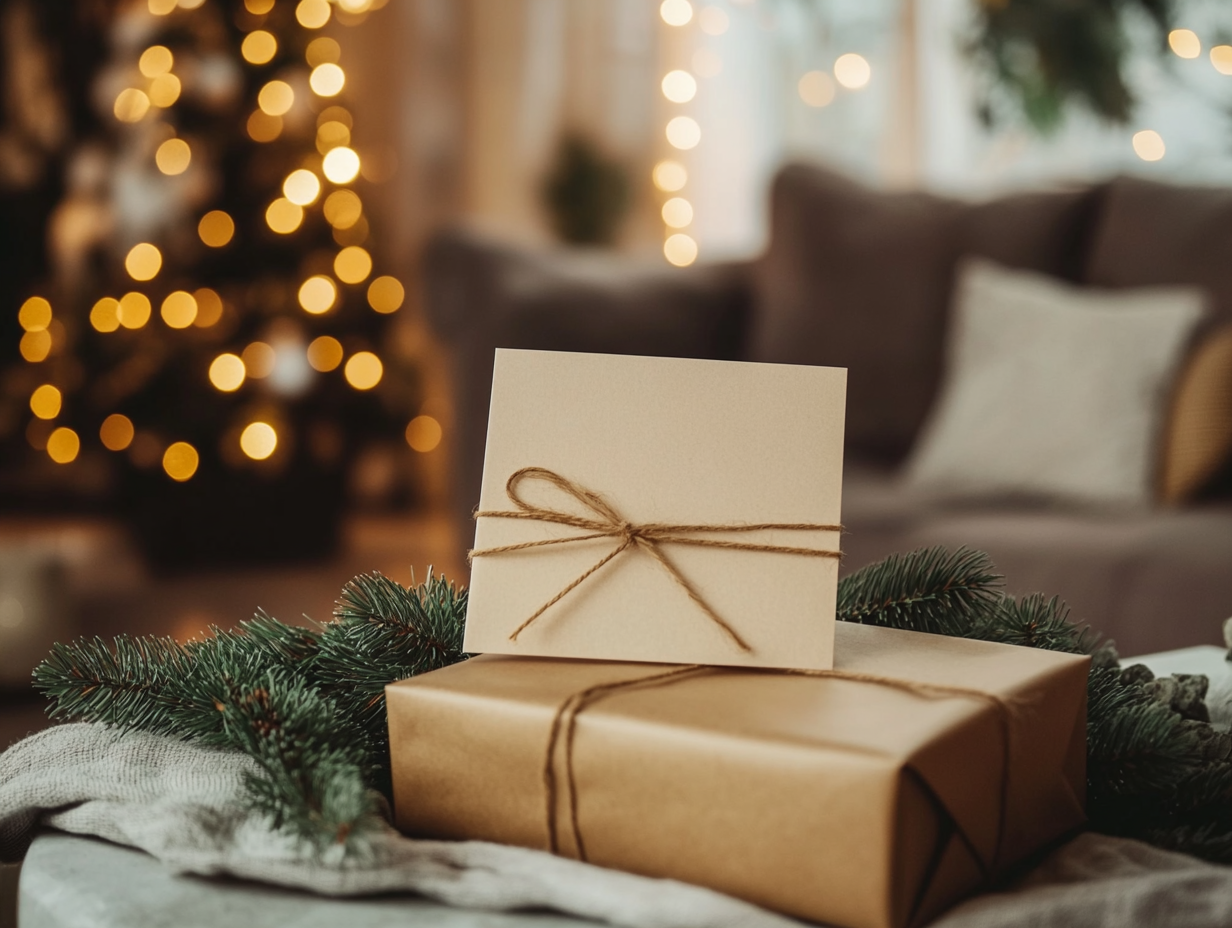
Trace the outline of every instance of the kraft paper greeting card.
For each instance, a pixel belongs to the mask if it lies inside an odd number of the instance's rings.
[[[838,561],[846,371],[839,368],[499,349],[496,355],[482,490],[477,515],[465,643],[466,651],[573,658],[811,669],[832,667]]]

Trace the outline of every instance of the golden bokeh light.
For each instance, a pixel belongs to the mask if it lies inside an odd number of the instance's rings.
[[[667,226],[674,228],[683,228],[689,225],[693,220],[694,212],[691,203],[686,199],[679,197],[673,197],[665,202],[662,208],[661,215],[664,222]]]
[[[148,93],[148,97],[151,104],[160,108],[167,108],[173,105],[178,99],[181,93],[182,87],[180,80],[174,74],[166,73],[158,76],[151,81]]]
[[[118,94],[114,104],[113,111],[116,118],[122,122],[131,123],[139,122],[146,114],[150,107],[150,100],[146,93],[138,89],[128,88]]]
[[[383,365],[379,358],[374,353],[367,351],[360,351],[351,356],[347,361],[344,370],[345,379],[354,388],[358,390],[368,390],[373,388],[381,381],[383,374]]]
[[[217,292],[210,288],[198,288],[193,295],[197,305],[197,315],[195,321],[195,325],[200,328],[209,328],[221,320],[223,313],[223,303]]]
[[[51,460],[59,464],[67,464],[76,459],[80,451],[80,438],[74,430],[66,427],[59,427],[52,432],[47,440],[46,451]]]
[[[177,0],[148,0],[148,8],[151,14],[158,16],[163,16],[168,14],[175,10],[177,6]]]
[[[247,373],[243,360],[238,356],[232,353],[224,353],[217,356],[210,365],[208,376],[211,383],[215,388],[223,392],[233,392],[239,389],[245,381]]]
[[[341,57],[341,48],[338,42],[332,38],[323,36],[312,40],[308,45],[305,52],[305,58],[309,66],[314,68],[324,63],[337,63]]]
[[[835,78],[840,85],[847,89],[857,90],[866,86],[871,81],[871,67],[868,61],[861,55],[854,53],[848,53],[840,56],[835,62],[833,69]]]
[[[652,181],[658,189],[665,192],[673,192],[681,190],[687,183],[688,176],[686,168],[678,162],[671,160],[663,160],[656,164],[652,173]]]
[[[1211,48],[1209,54],[1210,60],[1214,68],[1220,73],[1224,75],[1232,75],[1232,45],[1218,45]]]
[[[125,450],[132,443],[135,431],[132,421],[123,414],[116,413],[108,416],[103,422],[100,428],[99,435],[102,444],[109,450],[117,452]]]
[[[182,9],[192,10],[197,9],[204,5],[205,0],[177,0],[178,6]]]
[[[419,415],[412,419],[405,430],[405,437],[408,444],[414,451],[422,453],[430,452],[440,445],[443,433],[441,425],[434,417],[427,415]]]
[[[273,347],[264,341],[254,341],[245,347],[242,353],[241,358],[248,376],[255,379],[264,379],[272,373],[276,362],[276,353]]]
[[[314,339],[307,348],[307,360],[314,369],[320,372],[328,372],[334,370],[341,364],[344,353],[343,346],[335,337],[325,335]]]
[[[677,149],[686,150],[693,149],[701,140],[701,129],[695,120],[687,116],[676,116],[668,122],[666,129],[666,136],[669,143]]]
[[[359,197],[352,190],[336,190],[326,198],[323,210],[326,220],[334,229],[347,229],[353,226],[360,218],[362,214],[362,203]]]
[[[663,250],[665,258],[672,264],[679,267],[691,265],[696,260],[698,253],[698,247],[694,239],[684,233],[677,233],[668,237],[665,242]]]
[[[728,30],[730,25],[730,19],[728,15],[722,8],[712,5],[708,5],[701,10],[698,17],[701,30],[708,35],[717,36],[725,34]]]
[[[1202,47],[1199,37],[1191,29],[1179,28],[1171,31],[1168,36],[1168,44],[1172,51],[1178,56],[1185,59],[1194,59],[1200,56]]]
[[[117,310],[117,318],[120,324],[126,328],[134,330],[142,328],[149,320],[152,314],[152,303],[145,294],[133,291],[125,294],[119,300]]]
[[[336,184],[345,184],[353,181],[360,171],[360,160],[358,155],[352,148],[341,146],[332,149],[324,156],[322,168],[325,175],[330,181]]]
[[[231,216],[223,210],[212,210],[204,215],[198,223],[198,234],[202,242],[210,248],[221,248],[228,244],[234,236],[235,224]]]
[[[351,246],[342,249],[336,256],[334,262],[334,272],[338,279],[345,283],[352,284],[360,283],[370,275],[373,264],[371,256],[364,248],[357,246]]]
[[[329,121],[336,121],[342,123],[350,130],[354,128],[353,118],[350,112],[344,107],[337,105],[331,105],[322,110],[318,115],[317,120],[318,127]]]
[[[160,308],[160,314],[165,324],[174,329],[183,329],[192,325],[196,320],[198,309],[196,300],[192,294],[182,290],[177,290],[169,294],[163,301]]]
[[[120,302],[112,297],[101,297],[93,306],[90,313],[89,320],[94,329],[103,333],[115,332],[120,326],[119,316]]]
[[[300,168],[294,171],[285,179],[283,186],[284,197],[292,203],[301,206],[307,206],[314,202],[321,192],[321,182],[315,173],[307,169]]]
[[[661,89],[663,94],[669,101],[677,103],[686,103],[693,99],[697,91],[697,81],[688,71],[674,70],[667,73],[661,81]]]
[[[322,97],[332,97],[341,92],[345,85],[346,79],[343,69],[339,65],[328,62],[319,65],[310,73],[309,84],[314,93]]]
[[[268,31],[262,30],[255,30],[247,35],[241,44],[241,55],[248,63],[256,65],[264,65],[273,59],[277,52],[278,46],[276,37]]]
[[[191,160],[191,148],[183,139],[173,138],[165,141],[156,149],[155,161],[158,168],[163,174],[171,176],[182,174],[189,167]]]
[[[30,409],[36,417],[46,420],[54,419],[60,413],[62,406],[62,395],[60,390],[51,384],[44,384],[34,389],[29,402]]]
[[[341,247],[364,244],[368,240],[369,228],[366,217],[361,216],[357,221],[345,229],[334,227],[332,234],[334,241]]]
[[[329,20],[331,12],[330,4],[325,0],[301,0],[296,9],[296,19],[305,29],[317,29],[323,27]]]
[[[834,79],[826,72],[816,70],[805,73],[800,79],[797,86],[798,93],[802,101],[809,106],[819,108],[829,105],[835,98],[837,91]]]
[[[367,294],[368,303],[372,309],[379,313],[388,314],[395,312],[402,307],[405,297],[405,290],[401,282],[391,276],[380,276],[373,280],[368,289]]]
[[[173,54],[166,46],[156,45],[146,49],[139,58],[138,66],[142,75],[148,78],[154,78],[171,70],[174,62]]]
[[[332,120],[324,123],[317,129],[316,146],[319,152],[323,154],[338,146],[349,146],[351,138],[351,131],[344,123]]]
[[[49,331],[44,330],[28,331],[23,334],[19,344],[19,351],[25,361],[33,363],[41,362],[49,356],[52,346],[52,337]]]
[[[317,275],[309,278],[302,284],[298,292],[298,299],[301,306],[304,310],[311,314],[317,315],[325,313],[332,309],[337,298],[337,287],[332,279],[323,275]]]
[[[19,310],[18,317],[19,323],[24,330],[28,332],[40,331],[46,329],[51,323],[53,316],[53,312],[50,302],[42,296],[30,296],[22,305]]]
[[[255,421],[246,426],[241,433],[239,442],[241,449],[246,456],[254,460],[264,460],[270,457],[276,449],[278,441],[277,433],[273,426],[263,421]]]
[[[375,7],[375,0],[334,0],[343,11],[354,14],[361,14],[366,12]]]
[[[689,0],[663,0],[659,10],[661,18],[666,24],[679,27],[687,24],[693,19],[693,8]]]
[[[275,0],[244,0],[245,8],[251,13],[258,15],[264,15],[269,13],[273,8],[275,4]]]
[[[171,444],[164,453],[162,459],[162,466],[167,475],[177,482],[184,482],[190,479],[196,472],[199,466],[199,455],[195,447],[185,441],[178,441]]]
[[[270,229],[279,234],[290,234],[299,228],[303,220],[304,213],[302,207],[285,198],[279,198],[269,205],[266,211],[266,222]]]
[[[273,141],[279,137],[283,129],[283,121],[281,117],[268,114],[258,108],[248,118],[246,128],[249,135],[254,141],[261,143]]]
[[[150,243],[143,242],[133,246],[125,257],[125,267],[130,277],[138,281],[150,281],[159,273],[162,263],[161,253],[157,247]]]
[[[1166,155],[1166,147],[1164,141],[1159,133],[1153,130],[1143,130],[1134,134],[1132,138],[1132,145],[1135,152],[1143,161],[1152,162],[1161,160]]]
[[[287,113],[294,105],[295,97],[293,88],[283,80],[272,80],[265,84],[258,93],[258,105],[261,111],[272,116],[281,116]]]

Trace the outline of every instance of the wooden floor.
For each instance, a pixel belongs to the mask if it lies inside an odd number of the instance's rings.
[[[429,565],[464,585],[467,579],[463,550],[448,519],[442,516],[358,517],[348,521],[340,554],[329,562],[272,568],[200,573],[170,578],[150,577],[119,527],[103,522],[0,521],[0,550],[55,550],[67,565],[64,581],[69,608],[58,627],[46,630],[47,642],[84,635],[110,637],[120,633],[170,635],[184,641],[215,625],[228,629],[260,608],[284,621],[295,623],[303,616],[326,620],[344,583],[356,574],[377,570],[405,584],[425,576]],[[43,702],[29,691],[11,686],[0,695],[0,748],[47,725]],[[47,647],[42,643],[31,651],[30,668]],[[5,645],[0,627],[0,648]]]

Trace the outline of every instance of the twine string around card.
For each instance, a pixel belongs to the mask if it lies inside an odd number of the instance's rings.
[[[709,534],[772,531],[800,532],[841,531],[842,525],[813,523],[703,524],[683,524],[659,522],[634,523],[624,518],[616,508],[601,495],[549,469],[532,466],[515,471],[506,482],[506,492],[516,509],[499,511],[477,510],[473,518],[525,519],[561,525],[582,530],[584,534],[477,549],[468,552],[468,559],[498,555],[550,546],[610,538],[617,542],[617,546],[550,598],[511,633],[509,639],[513,640],[552,607],[626,550],[638,549],[655,559],[675,582],[715,625],[742,651],[749,652],[752,648],[713,608],[666,554],[662,545],[673,544],[812,557],[840,559],[842,555],[839,550],[737,541],[704,537]],[[581,504],[591,515],[581,515],[528,502],[519,493],[519,485],[528,480],[538,480],[555,487]]]

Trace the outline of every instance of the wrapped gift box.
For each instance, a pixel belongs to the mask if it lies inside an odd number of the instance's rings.
[[[701,884],[784,913],[850,928],[898,928],[926,920],[1010,865],[1084,822],[1086,658],[1032,649],[838,623],[835,673],[812,673],[497,656],[482,657],[387,687],[397,825],[411,835],[450,839],[481,839],[544,849],[626,871]]]

